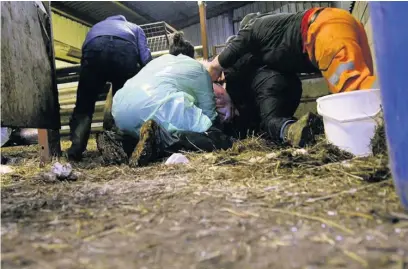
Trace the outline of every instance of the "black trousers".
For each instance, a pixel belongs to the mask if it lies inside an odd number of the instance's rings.
[[[254,133],[258,134],[262,133],[266,133],[269,139],[275,142],[281,142],[280,134],[283,125],[289,120],[295,120],[293,116],[296,110],[299,105],[302,93],[302,85],[300,80],[296,74],[286,74],[275,71],[266,67],[256,68],[256,71],[249,74],[236,75],[240,70],[235,70],[226,76],[227,90],[230,95],[232,100],[240,112],[240,116],[236,117],[232,123],[226,126],[226,133],[238,138],[245,138],[247,133]]]
[[[138,73],[140,67],[138,59],[139,57],[137,49],[134,44],[125,40],[111,36],[100,36],[90,41],[83,49],[82,53],[80,77],[78,86],[76,104],[70,122],[72,147],[71,148],[76,154],[80,154],[85,150],[89,136],[93,114],[95,110],[95,105],[98,95],[102,93],[107,82],[112,82],[112,95],[122,87],[126,81]]]
[[[126,81],[138,73],[140,69],[138,62],[138,54],[137,49],[134,44],[125,40],[111,36],[100,36],[90,41],[83,49],[82,55],[80,76],[77,93],[76,105],[74,110],[74,114],[82,114],[93,115],[97,97],[103,90],[106,83],[111,81],[113,94],[122,87]]]
[[[302,84],[297,74],[286,74],[275,71],[263,66],[262,68],[258,69],[251,83],[251,88],[255,94],[256,103],[259,110],[261,122],[261,130],[267,133],[270,138],[274,141],[281,141],[280,135],[283,124],[289,120],[294,120],[293,116],[299,105],[302,93]]]

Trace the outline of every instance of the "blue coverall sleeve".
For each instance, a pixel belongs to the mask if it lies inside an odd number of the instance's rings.
[[[145,34],[143,30],[140,26],[135,25],[134,29],[134,33],[137,38],[139,54],[140,56],[140,60],[142,67],[144,66],[152,60],[151,52],[148,46],[147,39]]]

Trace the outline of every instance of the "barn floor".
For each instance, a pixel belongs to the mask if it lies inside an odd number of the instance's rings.
[[[76,182],[48,182],[40,176],[49,167],[38,169],[37,146],[6,148],[1,153],[16,160],[13,173],[2,176],[1,196],[2,200],[2,255],[1,259],[3,268],[167,268],[280,268],[371,268],[408,268],[408,216],[401,208],[390,177],[385,156],[348,160],[349,156],[322,143],[306,151],[271,148],[257,137],[236,144],[231,151],[206,154],[189,154],[190,165],[166,166],[160,163],[145,168],[131,169],[125,166],[102,167],[92,139],[85,161],[74,168],[82,174]]]

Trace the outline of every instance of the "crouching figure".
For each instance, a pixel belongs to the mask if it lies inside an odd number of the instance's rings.
[[[175,34],[170,50],[170,54],[162,56],[153,60],[148,64],[136,75],[125,83],[124,87],[117,92],[113,98],[112,113],[116,126],[115,131],[105,131],[97,136],[97,142],[98,148],[107,164],[115,164],[128,163],[132,166],[143,166],[157,159],[182,150],[189,151],[212,151],[218,149],[226,149],[232,146],[232,139],[224,134],[216,127],[219,122],[228,121],[233,115],[234,109],[225,90],[219,86],[213,86],[217,89],[215,94],[209,74],[203,64],[194,59],[194,47],[188,42],[183,40],[182,34]]]

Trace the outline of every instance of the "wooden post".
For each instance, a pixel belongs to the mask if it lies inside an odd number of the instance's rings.
[[[60,136],[59,129],[54,130],[48,129],[38,129],[38,141],[40,148],[40,167],[46,163],[51,161],[53,157],[57,157],[61,156],[61,151]],[[56,75],[55,57],[55,53],[53,43],[54,38],[53,34],[52,25],[51,6],[49,1],[44,1],[43,4],[47,12],[48,16],[48,22],[45,26],[45,29],[48,33],[49,38],[47,47],[49,59],[51,64],[51,71],[53,92],[55,96],[56,101],[54,105],[59,107],[58,98],[58,89]]]
[[[200,22],[201,34],[201,38],[203,50],[203,58],[204,60],[208,60],[209,56],[208,43],[207,31],[206,14],[206,6],[205,1],[198,1],[199,9]]]

